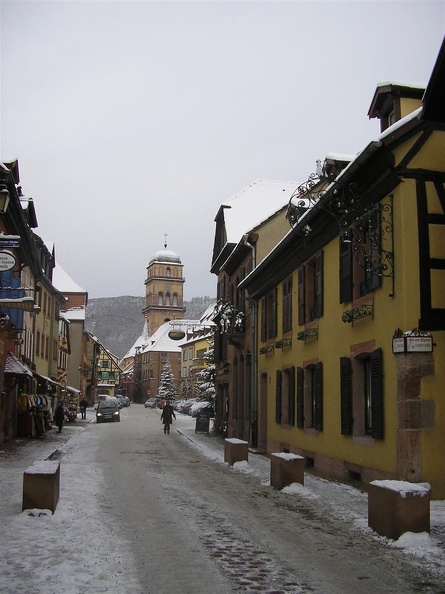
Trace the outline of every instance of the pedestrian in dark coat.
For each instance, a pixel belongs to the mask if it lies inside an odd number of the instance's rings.
[[[88,406],[88,403],[86,399],[84,397],[80,402],[79,404],[81,413],[81,419],[86,419],[86,410]]]
[[[167,401],[164,406],[162,411],[161,418],[162,423],[163,421],[164,427],[164,433],[169,433],[170,427],[171,426],[173,417],[176,419],[175,413],[173,408],[171,404]]]
[[[65,412],[65,408],[63,403],[61,400],[58,405],[55,411],[54,416],[55,421],[58,428],[58,433],[62,432],[62,428],[64,423]]]

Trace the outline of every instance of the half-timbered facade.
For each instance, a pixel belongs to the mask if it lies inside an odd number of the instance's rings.
[[[327,476],[364,483],[381,477],[431,483],[434,498],[445,497],[445,389],[445,128],[444,123],[445,49],[443,45],[426,91],[414,85],[386,84],[378,87],[368,114],[381,120],[380,135],[349,161],[331,154],[320,169],[295,191],[286,214],[292,229],[240,285],[258,305],[257,385],[262,436],[268,452],[288,451],[304,455],[308,466]]]

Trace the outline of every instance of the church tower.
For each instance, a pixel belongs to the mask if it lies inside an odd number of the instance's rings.
[[[185,281],[183,277],[183,267],[179,255],[167,248],[166,242],[163,249],[156,252],[149,262],[147,269],[147,277],[145,281],[146,293],[146,305],[143,311],[146,319],[149,335],[151,335],[165,322],[176,319],[183,319],[185,311],[183,304],[183,285]]]

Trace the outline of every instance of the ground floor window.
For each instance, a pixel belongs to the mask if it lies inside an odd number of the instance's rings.
[[[276,375],[276,410],[275,419],[277,424],[295,425],[295,367],[291,366],[282,370],[277,370]]]
[[[370,351],[359,350],[355,356],[340,358],[341,413],[341,433],[345,435],[364,436],[368,435],[375,439],[383,439],[384,432],[382,349]]]
[[[317,362],[308,364],[304,367],[297,367],[297,379],[296,383],[297,393],[297,427],[303,429],[314,429],[321,432],[323,428],[323,369],[322,362]]]

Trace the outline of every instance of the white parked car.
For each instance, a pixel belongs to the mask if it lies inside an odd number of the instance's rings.
[[[190,407],[189,413],[192,417],[196,417],[198,412],[200,411],[204,411],[208,412],[210,417],[214,417],[214,407],[213,402],[204,401],[200,401],[195,403]]]

